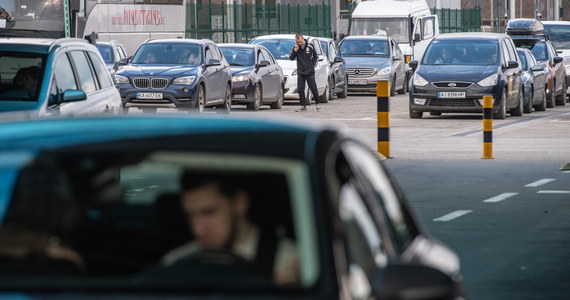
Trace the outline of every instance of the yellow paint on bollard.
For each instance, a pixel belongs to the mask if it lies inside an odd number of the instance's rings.
[[[492,131],[493,127],[493,111],[492,113],[493,105],[493,97],[489,96],[484,96],[483,99],[483,155],[482,159],[493,159]]]
[[[390,85],[390,81],[378,81],[376,85],[377,99],[377,119],[378,135],[377,139],[378,143],[378,149],[377,151],[386,157],[390,156],[389,129],[389,105]]]

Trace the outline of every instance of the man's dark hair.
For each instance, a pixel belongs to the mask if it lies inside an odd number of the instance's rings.
[[[304,38],[304,36],[300,33],[296,33],[295,36],[295,38],[302,37],[300,38]]]
[[[181,178],[181,185],[183,190],[186,191],[195,189],[212,184],[216,185],[221,193],[229,198],[233,198],[240,190],[247,190],[246,186],[247,182],[245,174],[226,174],[194,172],[185,171]]]

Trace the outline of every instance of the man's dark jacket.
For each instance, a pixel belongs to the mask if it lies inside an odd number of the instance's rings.
[[[309,44],[305,38],[304,50],[300,46],[296,53],[293,48],[290,53],[290,60],[294,60],[297,59],[297,73],[304,75],[310,75],[315,73],[315,67],[318,60],[318,56],[313,46]]]

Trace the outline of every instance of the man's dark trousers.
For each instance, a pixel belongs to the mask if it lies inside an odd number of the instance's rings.
[[[297,78],[298,82],[297,83],[298,91],[300,99],[300,104],[303,106],[310,105],[310,100],[305,98],[305,81],[307,81],[310,90],[317,105],[319,104],[319,97],[318,90],[316,84],[315,77],[314,73],[309,75],[297,74]]]

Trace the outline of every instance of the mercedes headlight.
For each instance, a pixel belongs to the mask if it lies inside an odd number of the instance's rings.
[[[249,80],[251,77],[248,75],[241,75],[237,76],[233,76],[232,78],[232,82],[240,82]]]
[[[175,78],[172,84],[175,85],[191,85],[194,81],[196,77],[197,76],[187,76],[183,77]]]
[[[422,77],[418,74],[414,74],[413,77],[413,85],[418,86],[424,86],[428,84],[429,82]]]
[[[389,66],[387,67],[385,67],[378,71],[378,74],[381,75],[387,75],[391,73],[391,67]]]
[[[478,82],[478,85],[485,87],[489,87],[497,85],[498,81],[498,76],[497,74],[493,74],[489,76]]]
[[[129,82],[129,81],[128,77],[120,75],[116,75],[115,73],[114,78],[114,83],[117,84],[128,84]]]

